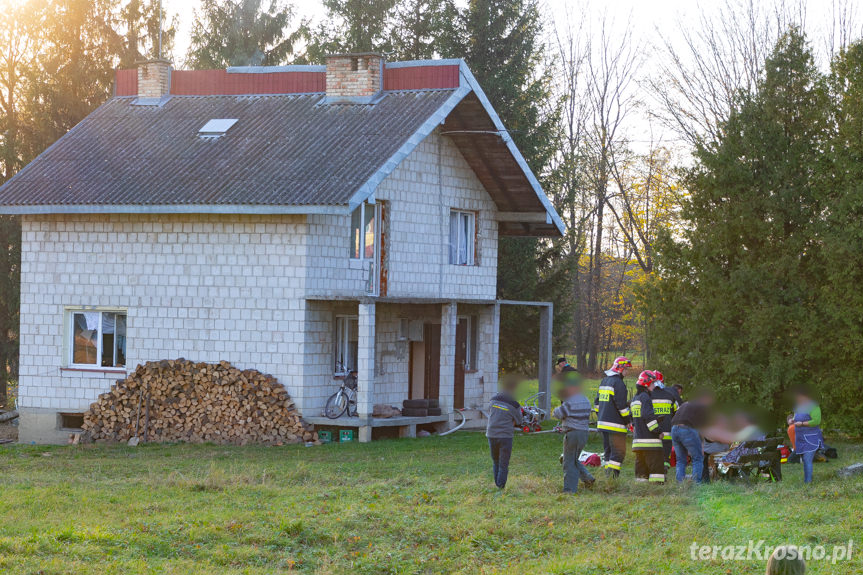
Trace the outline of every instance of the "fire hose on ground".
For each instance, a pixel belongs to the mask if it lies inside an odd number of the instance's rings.
[[[457,409],[455,410],[461,417],[461,422],[455,427],[451,429],[444,432],[439,433],[439,436],[444,436],[453,433],[463,427],[466,421],[466,418],[464,414],[462,409]]]

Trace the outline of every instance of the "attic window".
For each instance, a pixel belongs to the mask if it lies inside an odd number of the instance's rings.
[[[212,139],[221,137],[239,120],[235,119],[211,119],[199,130],[198,135],[202,138]]]

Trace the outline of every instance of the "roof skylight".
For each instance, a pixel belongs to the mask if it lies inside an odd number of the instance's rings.
[[[235,119],[211,119],[199,130],[198,135],[203,138],[217,138],[222,136],[239,120]]]

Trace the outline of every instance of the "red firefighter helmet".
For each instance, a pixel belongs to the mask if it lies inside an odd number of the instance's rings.
[[[659,379],[653,371],[644,370],[640,375],[635,385],[646,387],[648,387]]]
[[[632,367],[632,363],[626,356],[620,356],[615,359],[613,364],[611,370],[619,373],[623,372],[624,368]]]
[[[661,371],[655,370],[653,372],[655,375],[658,381],[664,383],[664,376]]]

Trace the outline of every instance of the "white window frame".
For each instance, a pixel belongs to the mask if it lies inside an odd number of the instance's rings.
[[[128,363],[128,311],[123,309],[66,308],[66,340],[67,366],[71,368],[98,370],[107,370],[126,371],[126,365],[117,365],[116,322],[115,317],[115,343],[113,353],[112,366],[102,366],[101,361],[103,349],[103,314],[109,313],[125,316],[126,320],[126,336],[127,340],[126,351],[126,359]],[[96,363],[87,363],[81,364],[75,363],[74,358],[75,347],[74,342],[74,332],[75,328],[74,315],[84,313],[99,313],[97,336],[97,344]]]
[[[360,236],[359,257],[355,257],[353,250],[354,233],[355,229],[353,225],[353,213],[351,214],[350,229],[350,259],[356,261],[377,261],[380,250],[381,236],[381,206],[380,202],[373,203],[365,201],[355,209],[354,213],[359,212],[360,216]],[[368,209],[374,210],[374,217],[375,227],[374,231],[375,239],[374,252],[370,258],[365,255],[366,250],[364,228],[365,230],[365,216]]]
[[[348,368],[338,369],[339,357],[345,357],[349,354],[351,322],[356,322],[358,331],[358,315],[336,315],[334,322],[334,346],[333,369],[336,376],[344,376],[348,375]],[[353,359],[358,362],[358,356]],[[353,368],[357,369],[358,365]]]
[[[476,264],[476,224],[477,216],[476,212],[463,210],[452,209],[450,212],[450,228],[448,240],[449,242],[449,262],[452,265],[465,266],[472,266]],[[461,254],[459,248],[462,238],[465,233],[467,233],[465,244],[466,248],[465,261],[461,261]],[[467,218],[467,232],[463,224],[464,218]],[[454,221],[457,229],[453,230]]]

